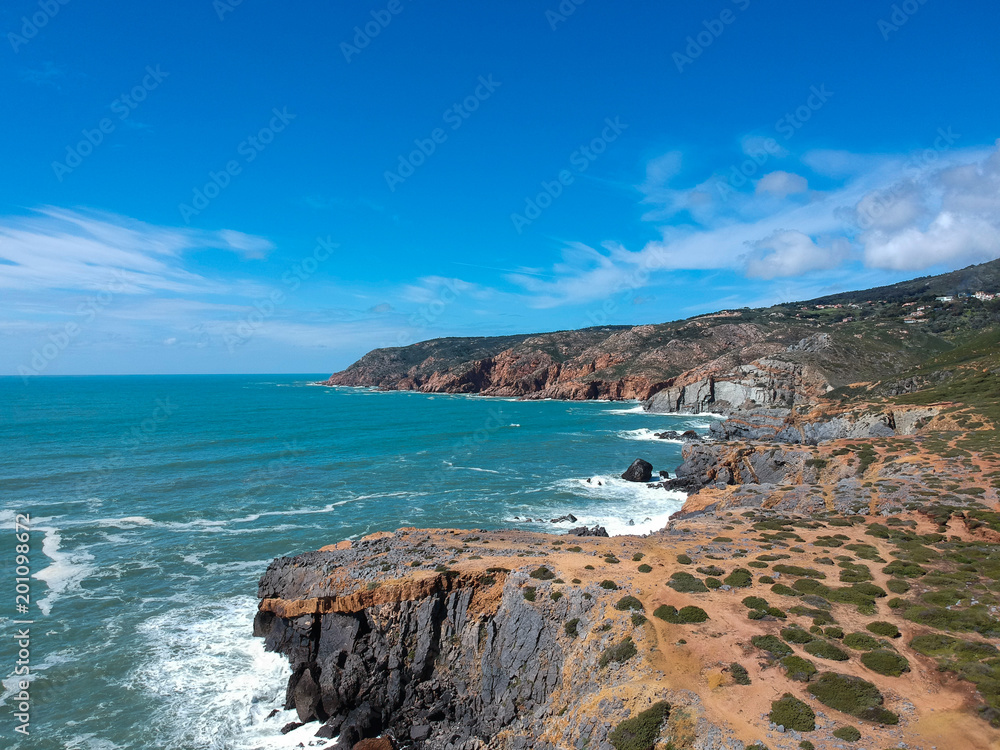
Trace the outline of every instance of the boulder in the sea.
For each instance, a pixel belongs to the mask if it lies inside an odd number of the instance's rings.
[[[685,440],[699,440],[701,439],[699,435],[696,431],[692,430],[688,430],[681,434],[681,438]]]
[[[287,734],[303,726],[303,723],[299,722],[289,722],[282,727],[280,731],[283,735]]]
[[[631,465],[621,476],[622,479],[633,482],[645,482],[649,481],[652,475],[652,465],[648,462],[640,458],[635,460]]]
[[[551,519],[551,523],[574,522],[578,520],[574,515],[570,514],[566,514],[566,515],[556,518]]]
[[[659,472],[659,476],[663,479],[669,479],[669,471],[665,470],[660,470]]]

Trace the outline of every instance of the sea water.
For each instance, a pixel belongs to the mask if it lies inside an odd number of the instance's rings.
[[[289,748],[310,739],[315,726],[282,736],[279,729],[295,715],[280,710],[289,669],[283,657],[267,653],[251,633],[257,581],[270,559],[397,527],[522,528],[561,534],[574,525],[604,525],[611,534],[643,533],[662,528],[685,496],[617,478],[637,456],[672,472],[679,465],[681,445],[654,437],[659,430],[707,430],[711,418],[649,415],[636,403],[533,401],[321,387],[317,375],[45,378],[0,378],[0,594],[0,676],[0,747],[43,749],[165,748],[171,750]],[[30,737],[14,734],[15,661],[14,620],[30,619]],[[15,613],[14,519],[17,513],[31,515],[31,605],[27,614]],[[570,513],[578,522],[550,523]]]

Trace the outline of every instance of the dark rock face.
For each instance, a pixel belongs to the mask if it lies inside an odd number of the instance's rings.
[[[592,537],[609,537],[609,535],[605,528],[601,526],[595,526],[592,530],[585,526],[569,529],[568,534],[573,536]]]
[[[557,620],[549,619],[524,599],[520,587],[527,574],[512,574],[502,583],[495,583],[500,600],[493,613],[480,606],[470,608],[477,587],[471,585],[433,592],[415,599],[374,604],[353,613],[332,612],[285,618],[264,611],[258,615],[254,631],[265,638],[266,649],[287,654],[293,669],[288,688],[288,707],[297,709],[300,721],[324,721],[323,736],[341,735],[337,747],[350,748],[363,739],[384,735],[402,740],[410,747],[434,750],[480,748],[501,729],[522,729],[528,738],[541,735],[549,697],[561,683],[564,655],[558,637],[563,619],[580,615],[593,605],[578,595],[568,595],[558,604],[563,611]],[[301,601],[303,591],[312,591],[324,573],[323,565],[294,565],[299,558],[274,560],[260,584],[261,597],[273,601]]]
[[[652,475],[652,465],[648,462],[642,459],[636,459],[632,464],[621,476],[622,479],[633,482],[648,482]]]

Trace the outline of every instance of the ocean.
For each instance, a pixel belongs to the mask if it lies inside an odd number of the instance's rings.
[[[113,750],[117,748],[221,749],[290,748],[310,738],[316,727],[282,736],[279,730],[295,713],[279,711],[289,670],[283,657],[267,653],[251,634],[257,580],[270,560],[378,531],[410,526],[490,529],[515,526],[560,534],[574,525],[604,525],[611,534],[643,533],[662,528],[685,496],[617,478],[637,456],[672,472],[680,462],[680,444],[654,438],[654,430],[707,430],[711,417],[649,415],[634,402],[537,402],[315,386],[321,375],[279,376],[179,376],[0,379],[0,569],[8,594],[0,598],[1,746],[21,749]],[[15,620],[30,620],[30,736],[14,733],[17,696]],[[15,612],[15,515],[31,514],[30,611]],[[550,519],[572,513],[579,523],[550,523]]]

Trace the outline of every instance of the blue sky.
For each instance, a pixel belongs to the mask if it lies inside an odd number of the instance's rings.
[[[0,76],[6,95],[0,198],[0,374],[325,372],[342,368],[369,349],[445,335],[480,335],[672,320],[727,307],[768,304],[943,271],[1000,257],[998,5],[984,0],[780,4],[741,0],[685,4],[591,0],[478,4],[413,0],[283,4],[266,0],[180,0],[167,4],[15,0],[0,10]]]

